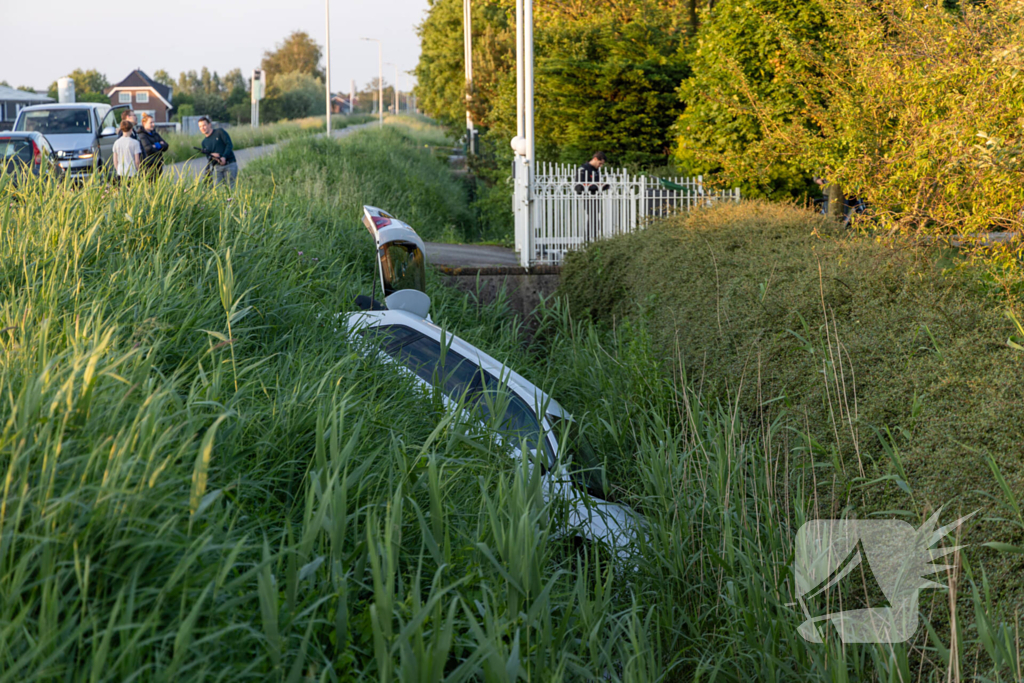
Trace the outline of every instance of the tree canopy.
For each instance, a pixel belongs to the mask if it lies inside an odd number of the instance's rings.
[[[322,79],[325,77],[320,65],[322,53],[320,47],[305,31],[294,31],[273,49],[265,51],[262,62],[262,68],[267,72],[269,84],[271,87],[275,76],[296,72]]]
[[[88,101],[105,102],[110,100],[102,92],[111,85],[106,76],[95,69],[84,70],[77,68],[68,75],[75,83],[76,99],[80,101]],[[57,81],[53,81],[48,88],[48,97],[57,98],[58,94]]]

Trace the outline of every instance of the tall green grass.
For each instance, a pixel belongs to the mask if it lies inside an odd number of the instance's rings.
[[[246,126],[238,126],[228,129],[234,149],[241,149],[272,144],[286,140],[323,133],[325,129],[325,120],[322,116],[284,121],[263,125],[257,128]],[[164,156],[165,163],[174,163],[186,160],[200,154],[192,148],[201,146],[204,135],[200,133],[188,135],[182,133],[168,132],[162,136],[169,144],[169,149]],[[366,115],[356,115],[350,116],[334,115],[332,119],[332,129],[336,130],[350,126],[369,122],[377,118]]]
[[[237,193],[163,181],[113,193],[101,186],[11,186],[0,178],[0,462],[0,680],[378,680],[382,681],[943,680],[953,671],[1010,681],[1021,672],[1013,628],[980,620],[958,635],[958,648],[924,630],[911,647],[812,645],[798,637],[789,568],[793,530],[812,508],[813,478],[828,474],[800,464],[800,448],[774,426],[749,432],[726,406],[708,404],[685,377],[665,377],[647,330],[633,323],[606,333],[575,319],[556,301],[542,308],[536,342],[525,347],[505,300],[484,306],[430,279],[434,319],[527,374],[572,410],[606,457],[620,496],[644,511],[650,528],[634,567],[560,537],[559,506],[544,505],[540,481],[507,457],[488,428],[463,423],[435,397],[411,390],[408,378],[368,357],[343,332],[336,316],[371,285],[373,256],[369,238],[349,207],[322,215],[330,199],[289,183],[240,185]],[[989,614],[983,574],[972,566],[955,603]],[[342,144],[314,141],[289,163],[311,163],[309,154],[335,155]],[[355,188],[383,182],[364,167],[348,167]],[[411,192],[397,215],[428,212]]]

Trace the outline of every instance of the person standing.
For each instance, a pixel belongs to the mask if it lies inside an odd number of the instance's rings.
[[[598,151],[593,154],[591,159],[580,167],[576,174],[576,183],[573,188],[577,195],[587,194],[591,196],[583,197],[584,231],[584,242],[590,242],[597,239],[601,231],[602,216],[600,200],[596,196],[599,190],[609,190],[609,184],[599,185],[601,178],[600,170],[607,160],[604,151]]]
[[[141,162],[142,149],[138,140],[132,137],[133,129],[132,122],[123,119],[120,126],[121,137],[113,144],[112,159],[117,176],[117,184],[122,183],[123,179],[135,176],[138,172]]]
[[[142,149],[142,170],[149,181],[154,183],[162,173],[164,163],[163,154],[169,149],[169,145],[156,130],[153,118],[146,113],[142,118],[142,126],[138,130],[136,134]]]
[[[215,180],[216,184],[227,182],[232,190],[234,189],[238,172],[238,168],[230,136],[222,129],[214,129],[210,120],[206,115],[199,119],[198,126],[205,137],[202,143],[202,151],[209,154],[216,164],[215,169]]]

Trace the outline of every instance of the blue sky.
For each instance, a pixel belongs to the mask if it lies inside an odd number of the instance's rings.
[[[83,2],[79,0],[45,0],[39,3],[11,0],[1,0],[4,30],[3,58],[0,62],[0,78],[14,86],[29,85],[41,90],[75,68],[97,68],[115,83],[137,67],[150,74],[164,68],[176,79],[179,72],[206,66],[222,74],[237,66],[246,74],[259,65],[263,52],[283,40],[292,30],[304,30],[323,46],[325,37],[324,0],[181,0],[116,4]],[[396,62],[402,72],[413,70],[419,57],[419,42],[415,32],[428,7],[428,0],[331,0],[331,48],[332,90],[347,92],[354,77],[358,88],[377,75],[377,44],[358,40],[362,36],[382,38],[385,62]],[[384,67],[385,83],[394,81],[394,67]],[[404,91],[412,82],[411,76],[402,75],[400,86]]]

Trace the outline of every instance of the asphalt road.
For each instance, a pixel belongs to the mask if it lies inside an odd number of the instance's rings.
[[[199,175],[206,166],[206,158],[201,154],[196,158],[165,166],[164,173],[180,177],[194,177]],[[251,161],[259,157],[272,152],[282,144],[287,144],[288,140],[284,142],[235,150],[236,161],[240,171]],[[359,130],[378,123],[371,122],[363,124],[359,124],[332,131],[332,138],[341,138]]]
[[[520,266],[513,250],[494,246],[433,243],[425,243],[428,264],[456,268],[481,268],[500,266]],[[201,155],[197,158],[165,166],[164,173],[179,177],[194,177],[200,174],[206,165],[206,158]],[[285,142],[236,150],[235,155],[240,171],[251,161],[259,157],[272,152]],[[332,137],[341,138],[366,127],[378,125],[375,121],[332,131]]]

